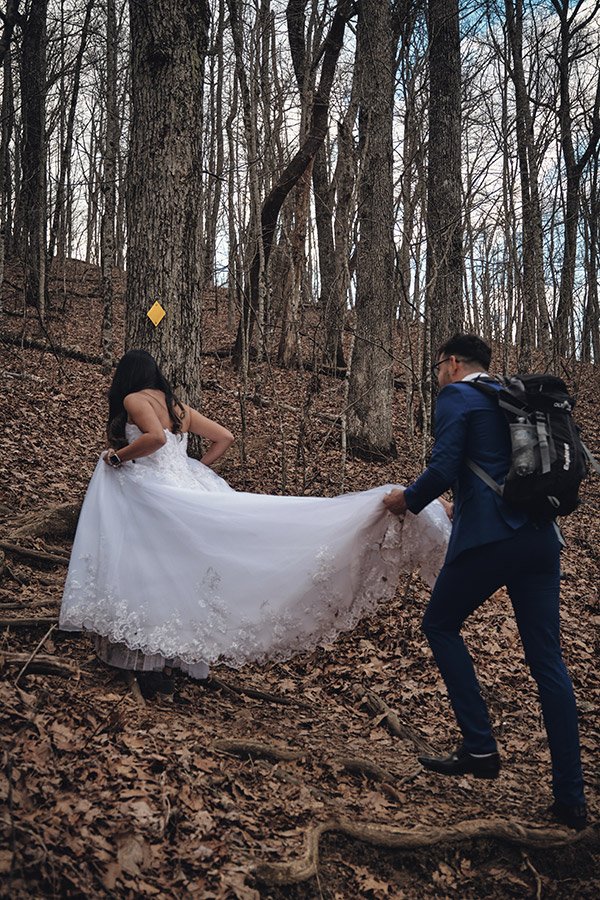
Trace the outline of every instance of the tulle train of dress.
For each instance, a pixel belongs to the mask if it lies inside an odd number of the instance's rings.
[[[63,596],[59,628],[69,631],[87,630],[95,634],[104,660],[126,668],[160,669],[166,660],[197,677],[205,677],[210,664],[220,662],[236,668],[253,661],[281,661],[330,641],[394,594],[399,573],[417,570],[431,585],[443,563],[451,524],[436,500],[417,517],[408,513],[402,522],[386,511],[381,501],[392,485],[330,498],[274,496],[236,492],[211,469],[187,456],[187,435],[177,436],[166,430],[166,443],[151,455],[112,469],[99,459],[88,489],[80,516]],[[127,425],[129,441],[140,433],[135,425]]]

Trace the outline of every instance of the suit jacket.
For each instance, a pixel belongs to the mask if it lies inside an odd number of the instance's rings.
[[[454,512],[452,529],[446,559],[448,564],[465,550],[510,537],[529,520],[526,514],[508,505],[467,466],[466,461],[470,458],[489,474],[497,483],[503,483],[510,467],[511,455],[510,436],[506,421],[494,400],[465,382],[455,382],[444,387],[438,398],[435,417],[435,442],[428,468],[405,492],[406,503],[411,512],[418,513],[429,503],[451,487],[454,492]]]

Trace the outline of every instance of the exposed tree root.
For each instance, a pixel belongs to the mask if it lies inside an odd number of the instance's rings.
[[[305,836],[305,853],[299,859],[282,863],[257,863],[254,873],[259,880],[269,885],[282,885],[303,882],[317,875],[319,859],[319,842],[322,835],[328,832],[337,832],[356,840],[386,849],[413,850],[438,844],[476,839],[495,839],[512,843],[522,847],[545,849],[567,846],[579,841],[592,830],[577,833],[555,828],[538,828],[524,825],[515,821],[496,819],[471,820],[444,827],[429,826],[410,829],[397,828],[370,822],[362,823],[340,818],[309,827]]]
[[[304,753],[274,746],[272,745],[250,740],[219,740],[212,745],[214,749],[244,758],[249,757],[256,759],[261,758],[272,759],[278,761],[293,761],[303,757]]]

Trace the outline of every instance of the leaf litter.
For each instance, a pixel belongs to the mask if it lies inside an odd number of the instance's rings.
[[[416,739],[445,753],[457,736],[443,687],[419,626],[429,591],[416,577],[401,578],[395,599],[336,642],[284,664],[214,671],[215,681],[202,685],[177,674],[175,695],[138,704],[119,674],[97,661],[86,636],[53,632],[16,686],[17,654],[29,656],[44,634],[39,628],[3,626],[0,634],[1,804],[0,892],[15,898],[38,896],[257,898],[491,896],[597,897],[600,893],[598,829],[558,850],[520,847],[498,839],[480,838],[396,852],[330,831],[320,839],[318,877],[283,887],[256,880],[256,865],[301,859],[309,829],[332,819],[418,830],[486,819],[517,821],[528,827],[548,828],[544,812],[550,801],[548,752],[533,682],[527,671],[508,599],[502,591],[478,611],[465,629],[502,750],[504,768],[498,781],[444,780],[424,773],[416,762]],[[54,507],[80,502],[102,445],[108,380],[95,365],[0,341],[3,390],[0,400],[0,541],[7,542],[18,527]],[[416,441],[405,435],[406,396],[397,390],[395,417],[400,457],[386,465],[343,459],[331,420],[343,403],[343,382],[322,375],[315,394],[314,374],[253,365],[245,410],[244,459],[240,439],[218,468],[236,489],[329,495],[389,482],[405,483],[420,471]],[[600,688],[597,635],[598,608],[599,484],[590,480],[584,487],[584,507],[563,523],[568,546],[563,555],[562,608],[565,655],[579,700],[583,759],[592,820],[597,821]],[[68,266],[66,304],[54,297],[47,326],[58,344],[99,354],[101,311],[98,270],[73,262]],[[3,617],[56,616],[66,567],[7,553],[0,578],[0,604],[19,603]],[[228,359],[208,355],[202,359],[203,411],[241,435],[239,383]],[[598,368],[580,365],[570,375],[578,384],[577,418],[594,453],[600,445]],[[6,299],[1,333],[42,340],[33,311],[24,311],[16,294]],[[224,310],[215,316],[211,300],[202,319],[204,348],[219,350],[233,341]],[[37,551],[69,554],[69,537],[41,532],[18,542]],[[397,715],[406,737],[393,737],[385,711],[372,715],[363,699],[371,690]],[[40,661],[53,657],[74,666],[69,674],[48,674]],[[115,309],[117,347],[122,341],[122,302]],[[310,428],[302,427],[303,399],[310,399]]]

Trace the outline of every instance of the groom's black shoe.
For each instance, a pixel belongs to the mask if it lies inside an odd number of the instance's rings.
[[[480,778],[493,779],[498,777],[501,765],[499,754],[495,752],[484,756],[475,756],[469,753],[461,746],[447,757],[439,757],[419,756],[417,760],[427,769],[445,775],[458,775],[471,774]]]
[[[577,805],[569,805],[557,800],[550,806],[549,812],[558,822],[578,831],[582,830],[588,825],[587,810],[585,804]]]

